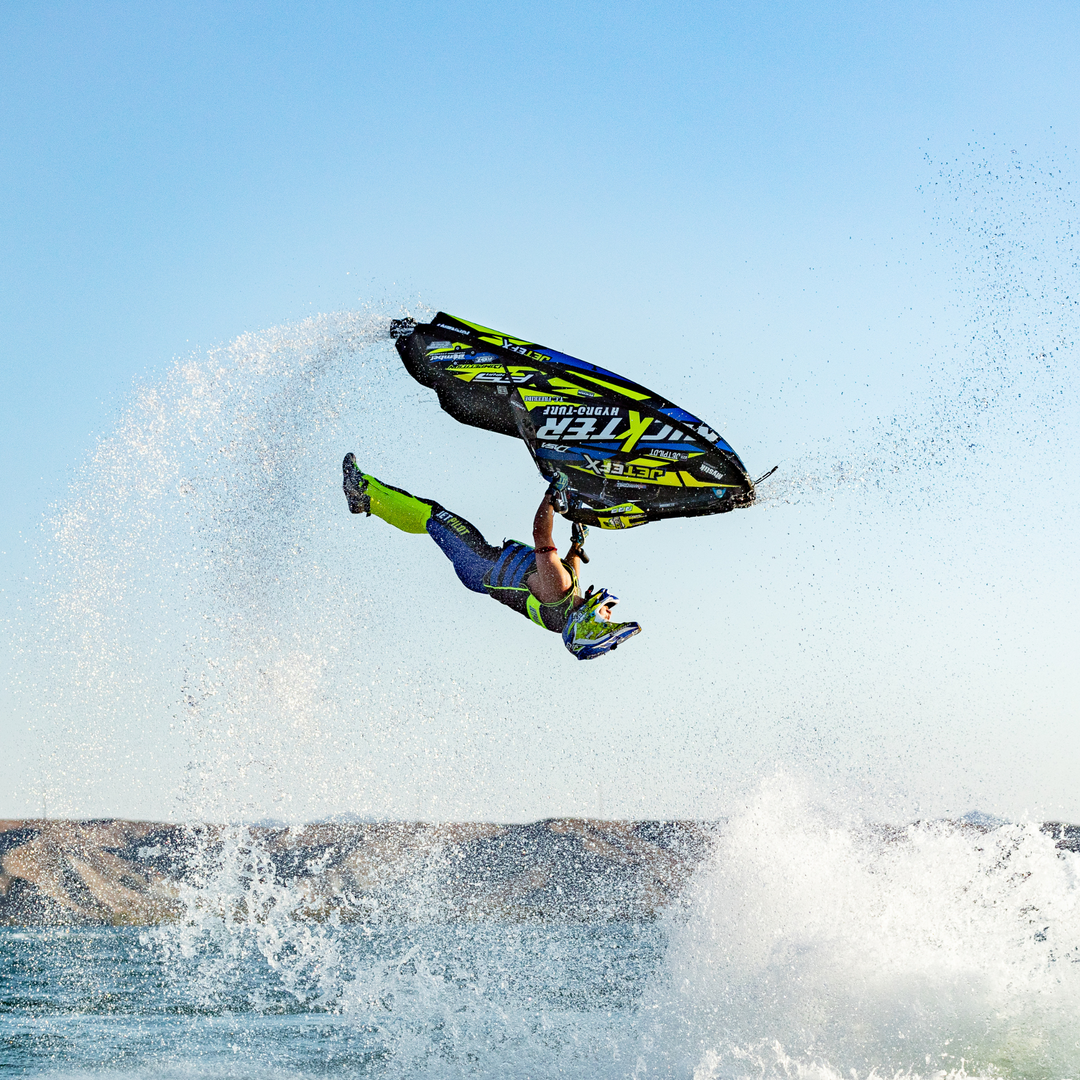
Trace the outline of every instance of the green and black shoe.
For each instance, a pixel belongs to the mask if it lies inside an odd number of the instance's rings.
[[[357,465],[355,455],[351,452],[346,454],[343,463],[343,488],[350,512],[354,514],[366,513],[370,517],[370,497],[366,494],[367,480],[360,471]]]

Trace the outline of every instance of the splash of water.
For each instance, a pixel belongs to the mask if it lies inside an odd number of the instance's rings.
[[[885,1080],[891,1078],[1067,1080],[1080,1061],[1080,857],[1033,824],[1008,824],[980,817],[885,827],[841,810],[811,782],[781,774],[767,780],[716,829],[715,848],[677,907],[656,923],[614,923],[591,927],[446,922],[440,916],[434,879],[390,919],[371,909],[360,923],[344,926],[333,915],[313,923],[303,881],[276,881],[272,859],[249,830],[225,830],[206,845],[205,875],[187,890],[188,918],[150,934],[177,981],[176,995],[214,1013],[228,1008],[257,1017],[291,1012],[334,1017],[378,1047],[385,1076],[544,1076],[557,1074],[588,1078],[693,1076],[697,1080]]]
[[[162,958],[171,984],[170,996],[211,1016],[229,1015],[237,1026],[259,1027],[275,1017],[298,1016],[361,1045],[368,1070],[390,1078],[549,1076],[555,1061],[561,1074],[607,1080],[628,1075],[652,1075],[646,1063],[650,1037],[640,1031],[632,1008],[661,959],[665,930],[655,923],[607,922],[589,926],[446,919],[434,873],[413,877],[410,896],[398,896],[390,915],[369,904],[361,920],[343,923],[335,913],[312,920],[312,898],[305,879],[283,881],[256,830],[232,828],[203,832],[194,838],[193,860],[200,869],[184,886],[185,917],[143,933],[142,942]],[[212,1058],[211,1046],[192,1040],[192,1056]],[[356,1056],[333,1071],[355,1076]]]
[[[871,418],[835,446],[807,446],[759,492],[762,505],[825,501],[850,493],[862,498],[884,497],[895,507],[963,500],[969,507],[1002,487],[1001,469],[1022,461],[1031,487],[1051,479],[1062,482],[1074,453],[1071,420],[1080,406],[1080,388],[1072,359],[1080,333],[1080,220],[1073,165],[1067,156],[1050,165],[978,146],[961,160],[930,163],[935,175],[924,187],[932,218],[931,235],[955,260],[948,295],[941,297],[942,313],[959,321],[954,334],[938,342],[922,362],[924,377],[908,399]],[[1029,489],[1012,494],[1021,505]]]
[[[696,1078],[987,1075],[1058,1078],[1072,1075],[1080,1061],[1080,855],[1056,848],[1053,840],[1031,824],[987,826],[954,822],[917,823],[903,828],[872,827],[817,804],[810,785],[782,775],[768,780],[720,829],[714,857],[695,882],[684,919],[675,919],[665,978],[648,1007],[683,1020],[677,1039]]]
[[[349,658],[349,645],[379,613],[379,591],[345,575],[338,484],[342,447],[356,444],[357,435],[394,448],[393,419],[379,409],[365,411],[366,395],[385,391],[388,316],[344,312],[242,337],[228,346],[178,361],[160,383],[142,388],[89,460],[74,472],[72,496],[54,511],[38,605],[39,623],[24,642],[21,690],[25,711],[46,737],[41,785],[55,814],[96,807],[120,813],[109,777],[125,774],[128,800],[142,784],[142,801],[158,801],[157,776],[175,777],[182,761],[186,777],[174,795],[179,816],[191,821],[318,814],[318,789],[293,806],[291,776],[335,776],[336,795],[363,787],[371,772],[362,760],[343,767],[342,740],[354,736],[348,717],[371,710],[372,687]],[[380,727],[374,722],[366,732],[378,744]]]

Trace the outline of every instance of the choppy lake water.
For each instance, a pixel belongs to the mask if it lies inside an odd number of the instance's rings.
[[[298,982],[292,980],[295,948],[269,962],[250,940],[228,938],[185,955],[162,947],[162,933],[129,928],[2,931],[4,1038],[0,1066],[8,1075],[247,1076],[621,1076],[633,1073],[646,1040],[636,1006],[662,955],[664,935],[659,926],[614,924],[597,927],[511,927],[337,928],[320,938],[324,961],[332,952],[336,970],[312,970]]]

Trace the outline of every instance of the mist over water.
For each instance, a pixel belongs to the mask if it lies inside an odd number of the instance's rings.
[[[393,310],[322,315],[179,360],[159,382],[140,388],[59,501],[46,532],[40,591],[24,628],[14,696],[39,735],[28,783],[54,814],[120,813],[233,823],[222,848],[204,853],[180,923],[143,932],[4,933],[0,951],[20,988],[4,1005],[16,1017],[15,1069],[60,1075],[652,1077],[998,1077],[1064,1080],[1080,1073],[1080,860],[1020,815],[961,820],[967,784],[984,748],[942,755],[933,724],[868,728],[864,741],[904,747],[896,773],[842,774],[830,765],[900,675],[933,681],[950,662],[948,630],[906,639],[856,686],[837,657],[818,665],[835,729],[803,723],[794,762],[720,774],[701,764],[716,846],[679,903],[657,922],[522,926],[449,922],[434,885],[409,897],[407,918],[307,922],[304,891],[260,869],[266,856],[241,823],[343,816],[440,820],[519,813],[657,814],[644,762],[695,721],[686,701],[624,748],[617,719],[659,696],[647,663],[575,666],[530,627],[498,624],[504,651],[464,665],[436,654],[492,639],[491,612],[469,604],[436,551],[344,513],[339,460],[351,448],[364,466],[421,493],[447,453],[436,405],[401,372],[386,333]],[[1077,219],[1067,170],[980,157],[940,169],[926,192],[939,232],[961,266],[950,318],[964,330],[934,353],[907,399],[831,443],[813,439],[762,488],[755,529],[799,506],[836,508],[844,542],[898,568],[918,549],[946,583],[897,583],[937,604],[955,588],[983,631],[1030,662],[1030,692],[1074,706],[1076,685],[1061,682],[1053,650],[1072,648],[1077,570],[1062,559],[1062,539],[1076,522]],[[723,664],[710,663],[714,706],[733,746],[766,734],[731,712],[770,711],[766,684],[786,678],[726,644]],[[553,736],[542,698],[588,694],[613,706],[576,720],[588,760],[569,763],[543,754]],[[881,813],[908,768],[953,812],[924,821]],[[508,443],[488,462],[467,461],[477,494],[470,517],[529,462]],[[1063,753],[1022,732],[984,750],[1006,777],[1023,753],[1040,754],[1048,775]],[[679,645],[642,635],[639,648],[663,670]],[[1007,698],[993,670],[966,697]],[[868,633],[837,618],[831,639]],[[125,1038],[94,1041],[106,1017]],[[61,974],[33,983],[39,962]],[[109,964],[105,991],[88,976]],[[1000,705],[1021,719],[1030,701]]]

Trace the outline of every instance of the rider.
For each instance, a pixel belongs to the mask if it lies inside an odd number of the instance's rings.
[[[461,582],[473,592],[486,593],[544,628],[561,634],[568,650],[581,660],[599,657],[640,631],[640,624],[611,622],[612,611],[619,598],[602,589],[581,594],[578,582],[582,551],[580,541],[574,540],[565,559],[559,559],[552,535],[554,512],[551,499],[559,487],[554,483],[543,498],[533,521],[534,548],[510,539],[500,547],[491,546],[474,526],[433,501],[420,499],[360,471],[351,452],[343,460],[343,487],[351,513],[374,514],[402,531],[416,533],[427,532],[452,563]]]

